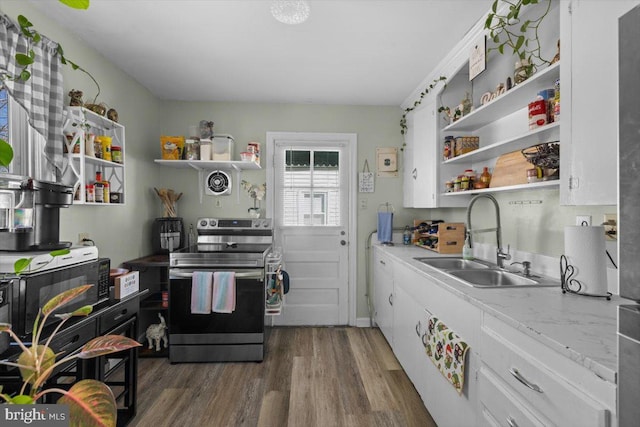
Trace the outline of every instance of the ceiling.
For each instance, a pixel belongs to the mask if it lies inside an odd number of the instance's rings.
[[[356,105],[400,105],[475,23],[491,8],[491,0],[309,0],[311,12],[308,21],[298,25],[289,25],[278,22],[270,14],[270,0],[91,0],[89,10],[79,11],[71,9],[54,0],[37,0],[30,3],[73,32],[162,100],[224,101]]]

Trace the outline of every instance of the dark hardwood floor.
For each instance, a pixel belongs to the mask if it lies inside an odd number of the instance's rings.
[[[131,426],[166,426],[267,426],[271,427],[354,426],[436,426],[415,389],[398,363],[382,334],[375,328],[324,327],[269,328],[265,360],[261,363],[170,364],[167,359],[140,359],[138,390],[138,413]]]

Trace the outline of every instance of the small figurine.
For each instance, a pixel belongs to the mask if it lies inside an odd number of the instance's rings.
[[[153,324],[148,327],[146,331],[146,338],[148,342],[149,347],[147,348],[152,349],[155,343],[155,351],[160,351],[160,344],[162,340],[165,349],[168,347],[168,341],[166,333],[167,326],[164,318],[159,312],[160,324]]]
[[[70,106],[83,106],[83,102],[82,98],[83,96],[83,92],[78,90],[72,89],[68,94],[68,95],[71,99],[70,100]]]
[[[560,60],[560,40],[558,40],[557,43],[557,52],[555,56],[553,58],[551,62],[552,65]]]
[[[116,110],[112,108],[107,111],[107,118],[113,121],[114,122],[118,122],[118,114]]]

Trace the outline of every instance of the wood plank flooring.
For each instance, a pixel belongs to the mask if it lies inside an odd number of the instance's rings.
[[[268,330],[266,356],[262,363],[238,363],[170,364],[167,359],[139,359],[138,414],[130,425],[139,427],[188,426],[206,426],[221,427],[234,426],[286,427],[341,426],[412,426],[429,427],[435,424],[414,387],[398,363],[378,328],[322,327],[275,327]]]

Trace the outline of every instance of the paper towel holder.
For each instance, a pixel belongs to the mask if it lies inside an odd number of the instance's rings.
[[[567,293],[584,296],[600,298],[605,298],[610,301],[613,293],[607,292],[603,294],[597,294],[581,292],[582,286],[579,280],[571,278],[575,273],[575,269],[573,265],[569,264],[565,255],[560,255],[560,275],[562,294]]]

